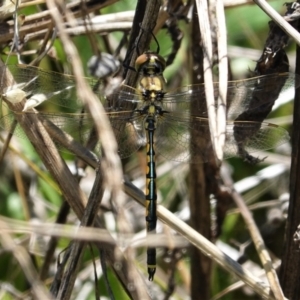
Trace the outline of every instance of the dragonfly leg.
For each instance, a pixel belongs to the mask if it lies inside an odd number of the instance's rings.
[[[248,162],[249,163],[255,165],[253,164],[257,164],[265,160],[267,157],[262,158],[256,157],[255,157],[251,155],[246,151],[242,148],[243,154],[240,154],[242,152],[240,151],[239,150],[239,155],[242,157],[244,161]]]

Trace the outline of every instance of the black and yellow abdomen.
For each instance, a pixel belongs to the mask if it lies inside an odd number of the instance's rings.
[[[156,231],[157,214],[156,213],[157,200],[156,177],[155,159],[154,142],[155,119],[149,115],[145,122],[145,126],[147,138],[147,163],[146,186],[146,222],[147,232],[155,233]],[[156,248],[147,248],[147,262],[148,268],[149,280],[153,280],[156,268]]]

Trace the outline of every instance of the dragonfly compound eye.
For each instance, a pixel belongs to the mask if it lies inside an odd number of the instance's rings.
[[[165,69],[166,65],[164,58],[156,53],[148,51],[137,58],[135,65],[137,72],[142,73],[142,74],[147,76],[152,75],[161,75]]]

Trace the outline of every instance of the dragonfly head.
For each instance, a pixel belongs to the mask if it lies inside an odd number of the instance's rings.
[[[138,73],[141,73],[146,76],[155,76],[162,75],[163,71],[165,70],[166,64],[164,58],[157,53],[152,51],[146,51],[145,53],[141,55],[136,59],[135,68]]]

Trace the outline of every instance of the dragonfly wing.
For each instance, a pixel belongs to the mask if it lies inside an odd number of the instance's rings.
[[[11,95],[12,91],[16,89],[20,89],[25,93],[28,100],[27,109],[38,106],[40,104],[44,101],[50,101],[56,105],[72,109],[72,113],[82,106],[82,101],[78,99],[76,92],[76,84],[75,77],[70,75],[47,71],[32,66],[22,65],[11,65],[6,67],[8,67],[13,76],[15,83],[1,90],[1,95],[6,97],[6,94]],[[97,81],[91,78],[86,78],[89,84],[92,88],[96,86]],[[2,76],[1,81],[7,80]]]
[[[188,161],[190,156],[189,150],[189,146],[190,136],[185,123],[175,122],[170,122],[170,118],[162,117],[158,119],[155,135],[155,151],[161,155],[167,160],[182,161]]]
[[[51,128],[52,130],[54,125],[60,129],[65,133],[70,135],[75,141],[83,145],[84,145],[88,138],[88,134],[93,126],[93,122],[90,116],[86,114],[75,114],[53,113],[49,113],[45,114],[41,113],[38,114],[34,113],[24,113],[24,115],[33,116],[31,117],[37,118],[37,121],[40,121],[40,128],[42,131],[47,130],[44,128],[48,126],[48,133],[50,129],[50,136],[56,136],[53,130],[51,135]],[[0,127],[6,131],[10,131],[12,125],[15,120],[14,114],[8,114],[0,119]],[[18,123],[13,133],[13,135],[22,139],[27,140],[29,139],[21,127]],[[65,151],[65,144],[58,142],[58,140],[53,137],[53,142],[57,146],[59,150]],[[39,143],[44,146],[50,147],[54,144],[50,143],[45,145],[45,141],[38,141],[37,139],[36,143]]]
[[[145,142],[145,136],[144,129],[142,125],[142,118],[133,115],[133,112],[129,111],[125,111],[121,112],[116,112],[107,114],[108,117],[118,144],[118,151],[121,158],[129,157],[132,153],[136,152]],[[88,140],[98,140],[98,135],[94,128],[94,122],[92,118],[89,114],[67,114],[62,118],[61,113],[57,118],[55,115],[51,116],[48,114],[43,115],[45,117],[76,139],[80,144],[85,145]],[[97,143],[95,150],[97,154],[102,154],[100,143]]]
[[[8,114],[0,119],[0,128],[7,132],[9,132],[11,129],[13,125],[15,118],[13,114]],[[24,139],[28,139],[26,136],[26,135],[18,123],[17,126],[13,133],[15,136]]]
[[[182,162],[202,163],[211,160],[212,151],[212,147],[209,130],[208,119],[202,118],[198,118],[195,122],[187,118],[183,118],[178,114],[166,114],[158,120],[156,134],[156,149],[161,155],[167,159]],[[191,139],[190,131],[193,131],[197,139]]]
[[[107,110],[107,111],[112,112],[127,111],[131,110],[132,111],[136,109],[142,109],[142,108],[145,104],[139,93],[136,89],[126,85],[122,85],[119,92],[110,95],[105,99],[104,106]]]
[[[136,89],[126,85],[122,85],[119,92],[115,94],[113,94],[106,98],[104,105],[108,113],[109,119],[118,143],[120,157],[123,158],[129,157],[132,153],[136,152],[140,147],[146,145],[146,138],[144,126],[144,121],[145,117],[139,111],[144,107],[145,103]]]
[[[77,142],[84,146],[85,146],[88,141],[98,141],[98,135],[94,129],[94,123],[92,117],[88,114],[46,113],[40,113],[36,114],[27,112],[26,114],[30,114],[40,119],[49,121],[70,136]],[[116,114],[109,114],[110,121],[119,146],[119,153],[122,158],[130,156],[134,152],[141,146],[141,141],[144,140],[144,131],[139,129],[138,123],[140,122],[139,118],[133,119],[132,116],[132,112],[128,113],[123,112]],[[0,127],[8,132],[11,128],[15,118],[13,114],[8,114],[0,119]],[[19,124],[18,124],[13,134],[19,138],[28,140],[26,135]],[[64,146],[63,142],[58,142],[58,140],[54,139],[55,144],[59,150],[64,151],[66,147]],[[101,156],[101,147],[100,143],[96,143],[95,149],[91,149]],[[47,122],[41,122],[42,130],[45,130],[43,126],[47,126]],[[46,145],[41,140],[41,144],[50,148],[51,144]]]
[[[14,90],[21,91],[21,95],[25,94],[28,100],[24,109],[26,114],[33,114],[25,109],[31,108],[46,100],[53,102],[56,105],[67,107],[73,112],[78,110],[82,105],[77,99],[75,87],[75,81],[73,76],[64,75],[52,72],[48,72],[34,67],[26,66],[10,66],[11,71],[15,79],[16,83],[1,92],[8,96],[9,100],[15,95]],[[106,98],[100,97],[107,110],[107,114],[109,118],[118,143],[120,156],[124,158],[129,156],[145,143],[145,135],[141,119],[139,113],[135,114],[132,112],[138,107],[142,107],[144,103],[134,88],[127,86],[121,86],[121,91]],[[84,145],[89,138],[94,138],[96,141],[98,137],[97,132],[91,133],[94,124],[90,115],[85,113],[53,113],[49,112],[45,113],[42,112],[35,115],[51,122],[58,127],[70,135],[78,142]],[[15,115],[11,114],[0,119],[0,127],[6,130],[10,130]],[[24,139],[28,139],[19,125],[13,134]],[[98,151],[101,155],[101,147],[98,143],[97,147]],[[95,81],[89,80],[91,86],[95,84]],[[56,146],[62,147],[58,142]]]
[[[156,149],[161,155],[170,160],[179,161],[189,161],[193,163],[201,163],[213,160],[213,150],[210,138],[208,119],[195,117],[189,119],[180,117],[180,115],[172,114],[166,114],[158,121],[156,136]],[[225,132],[226,138],[224,152],[224,157],[229,158],[234,156],[238,156],[252,163],[260,162],[248,153],[254,153],[260,150],[267,150],[275,148],[284,143],[289,142],[289,133],[283,128],[273,124],[257,122],[227,122]],[[193,132],[192,139],[190,132]]]
[[[227,116],[228,120],[235,120],[238,116],[240,121],[263,121],[272,109],[273,106],[278,97],[291,88],[300,86],[300,78],[298,75],[291,73],[283,73],[256,77],[244,80],[230,81],[228,83],[227,102]],[[191,111],[196,116],[205,118],[209,117],[206,106],[204,84],[196,84],[194,85],[186,86],[172,91],[165,94],[162,105],[164,110],[176,113],[188,112]],[[215,100],[217,100],[218,94],[218,83],[214,82],[214,94]],[[251,120],[247,115],[239,116],[245,112],[246,112],[252,116]]]
[[[282,92],[294,86],[295,80],[295,75],[290,73],[285,73],[281,74],[273,74],[229,83],[228,88],[228,118],[233,120],[235,119],[247,121],[262,121],[267,117],[276,101]]]
[[[204,85],[202,84],[194,84],[196,85],[185,86],[172,91],[165,94],[162,102],[162,106],[163,110],[177,114],[185,114],[185,116],[188,116],[192,106],[193,113],[197,114],[200,117],[208,117],[208,114],[206,106],[205,94]]]
[[[289,141],[290,138],[288,132],[283,128],[274,124],[257,122],[237,122],[228,123],[226,130],[226,142],[224,151],[225,153],[225,158],[233,157],[234,156],[238,156],[251,163],[256,163],[261,160],[248,154],[250,153],[254,153],[260,150],[269,150],[277,147]]]
[[[119,154],[121,158],[125,158],[129,157],[132,153],[136,152],[139,148],[146,145],[146,138],[144,126],[144,119],[141,115],[136,115],[135,112],[130,111],[124,112],[113,113],[109,114],[109,119],[115,135],[116,139],[118,143],[118,148]]]

